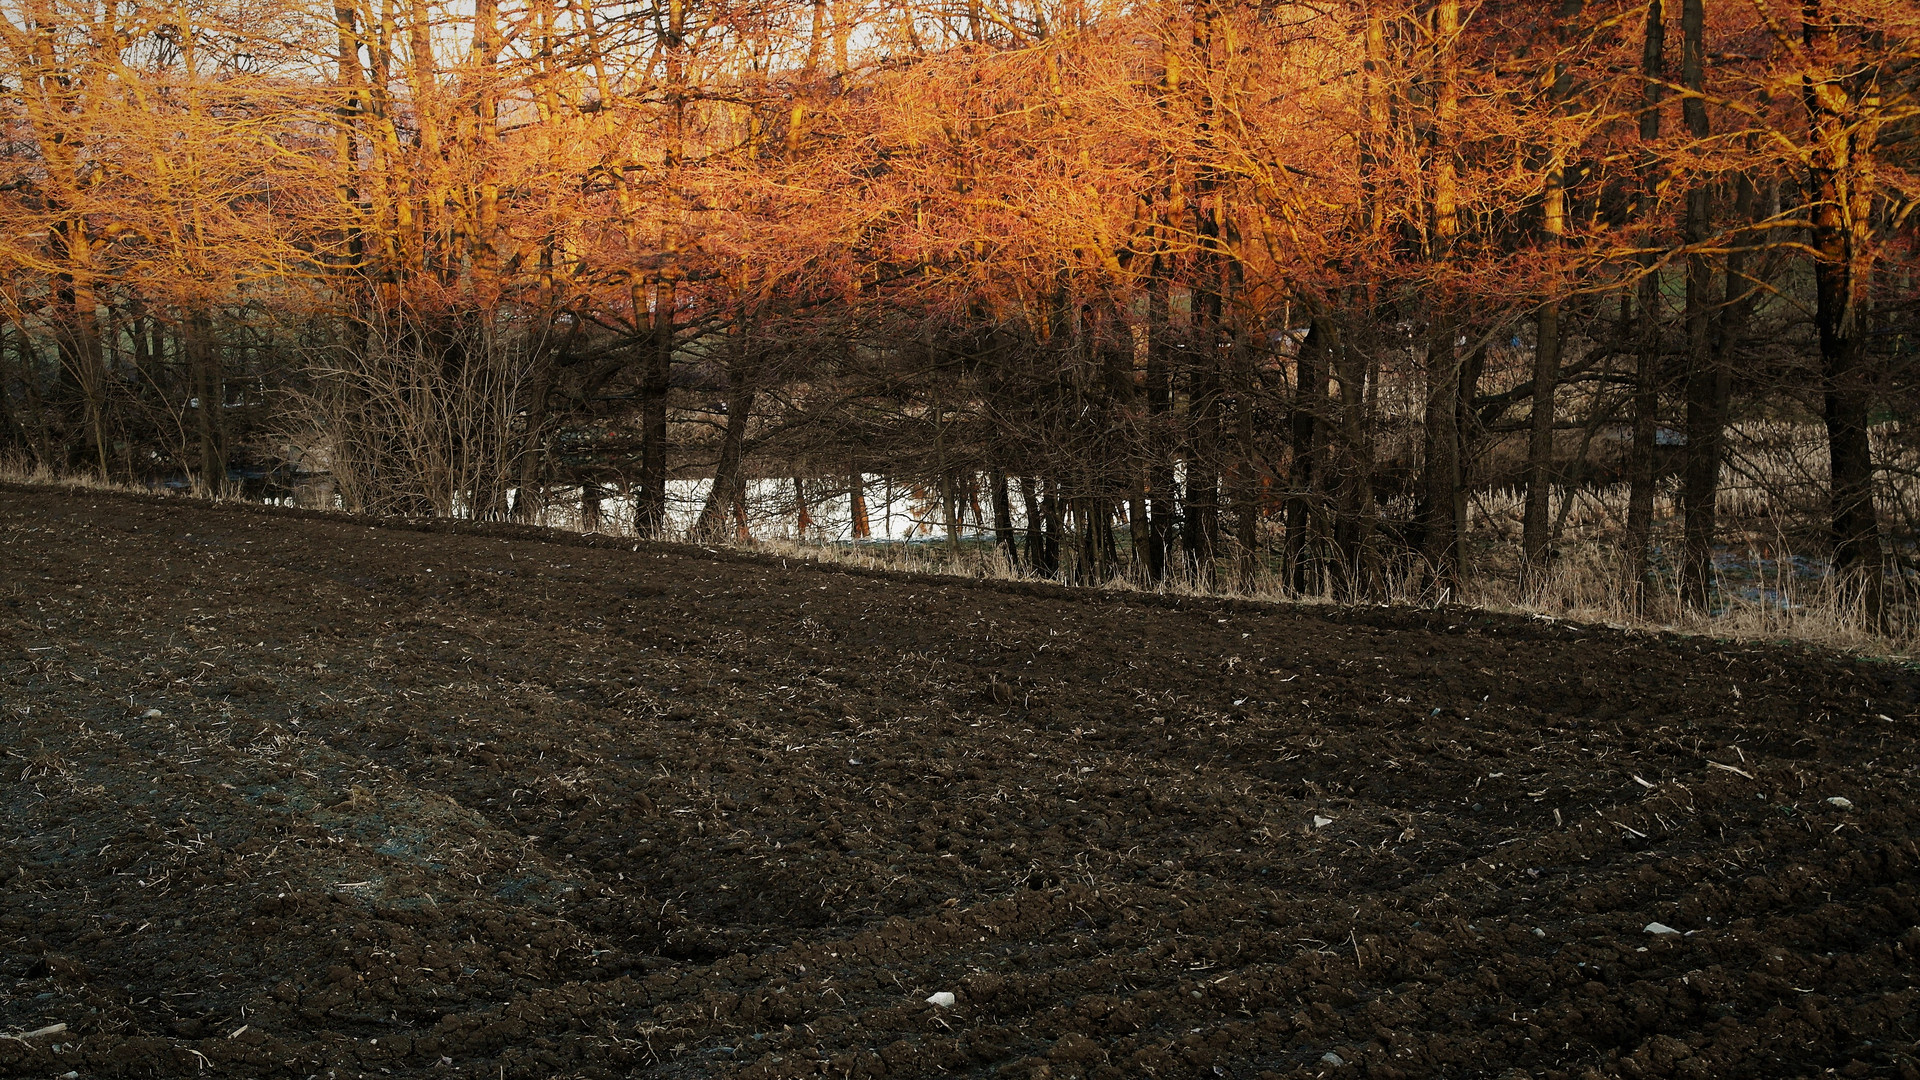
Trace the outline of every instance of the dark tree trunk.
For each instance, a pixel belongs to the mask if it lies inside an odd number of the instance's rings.
[[[757,395],[743,363],[736,362],[730,372],[727,402],[727,421],[712,487],[694,529],[697,537],[710,541],[719,539],[726,531],[728,516],[743,517],[745,498],[744,453],[748,424]]]
[[[29,421],[16,413],[13,403],[12,384],[15,380],[12,355],[8,339],[13,336],[10,324],[0,322],[0,449],[32,451],[32,441],[29,431]],[[25,395],[27,379],[32,375],[23,364],[19,378]],[[23,404],[20,413],[24,414],[28,408]]]
[[[1650,549],[1656,478],[1655,446],[1661,370],[1661,308],[1658,269],[1652,256],[1643,256],[1637,322],[1638,353],[1631,403],[1632,431],[1628,465],[1629,481],[1629,506],[1623,542],[1630,602],[1638,609],[1649,603]],[[1639,132],[1643,144],[1659,139],[1662,123],[1660,108],[1666,78],[1664,9],[1662,0],[1649,0],[1643,43],[1643,72],[1645,82]],[[1650,189],[1657,179],[1650,163],[1642,169],[1642,182]]]
[[[46,406],[40,379],[38,351],[30,336],[24,330],[16,328],[14,339],[14,350],[25,401],[25,407],[31,427],[36,463],[49,470],[54,467],[51,432],[49,432]]]
[[[663,535],[667,526],[668,429],[667,408],[675,334],[676,287],[672,281],[662,281],[655,286],[651,326],[639,389],[639,408],[641,419],[641,465],[635,515],[635,531],[643,537],[656,538]]]
[[[1060,573],[1061,567],[1060,554],[1064,523],[1063,518],[1064,508],[1057,481],[1042,480],[1041,516],[1044,528],[1041,534],[1040,558],[1037,564],[1038,569],[1046,576],[1052,577]]]
[[[543,471],[546,464],[546,423],[556,375],[556,368],[551,355],[542,349],[529,396],[524,429],[519,434],[513,496],[507,512],[513,521],[528,522],[536,520],[544,510],[545,496]]]
[[[217,498],[226,494],[228,465],[224,399],[226,394],[221,354],[214,341],[211,320],[203,314],[195,314],[187,320],[185,342],[194,394],[198,401],[195,429],[199,448],[200,488],[204,494]]]
[[[1542,305],[1537,315],[1534,362],[1532,368],[1531,409],[1522,538],[1522,583],[1527,586],[1537,579],[1549,556],[1549,524],[1555,395],[1559,380],[1562,350],[1561,303],[1556,296]],[[1542,199],[1542,233],[1546,246],[1557,250],[1565,233],[1567,211],[1566,174],[1567,147],[1556,144],[1549,149]],[[1573,81],[1566,65],[1556,61],[1551,78],[1549,94],[1556,113],[1562,112],[1573,93]],[[1564,43],[1572,20],[1582,12],[1585,0],[1563,0],[1556,37]]]
[[[1146,578],[1151,582],[1164,581],[1171,553],[1178,499],[1168,431],[1172,421],[1172,382],[1170,364],[1170,307],[1164,257],[1156,257],[1149,285],[1148,351],[1145,375],[1145,393],[1147,408],[1147,542],[1145,550]]]
[[[1219,545],[1221,414],[1221,377],[1218,354],[1221,306],[1218,292],[1198,291],[1194,295],[1197,356],[1193,357],[1189,375],[1188,442],[1183,544],[1191,577],[1202,585],[1211,583]]]
[[[849,488],[850,526],[852,540],[871,539],[870,517],[866,500],[864,477],[857,466],[849,468]]]
[[[1425,474],[1423,482],[1422,547],[1437,598],[1454,593],[1461,584],[1460,532],[1455,511],[1462,492],[1459,424],[1461,369],[1456,343],[1457,323],[1442,297],[1432,305],[1426,354],[1425,447]],[[1432,237],[1429,258],[1442,270],[1452,264],[1459,227],[1457,140],[1459,119],[1459,92],[1456,48],[1461,25],[1459,0],[1436,0],[1432,7],[1434,66],[1432,120],[1428,137],[1430,149]]]
[[[1033,572],[1041,576],[1050,577],[1057,572],[1057,530],[1050,534],[1049,527],[1058,525],[1045,492],[1045,481],[1022,476],[1018,481],[1026,512],[1026,562]]]
[[[1456,473],[1452,506],[1456,580],[1462,588],[1470,583],[1473,569],[1468,543],[1470,530],[1469,501],[1472,489],[1474,456],[1484,434],[1473,406],[1486,365],[1487,347],[1482,344],[1461,361],[1456,402],[1456,421],[1454,426],[1457,448],[1455,453]]]
[[[1529,583],[1536,581],[1548,561],[1549,546],[1551,471],[1554,445],[1555,393],[1558,382],[1562,347],[1560,322],[1561,306],[1557,300],[1543,304],[1537,315],[1534,363],[1532,367],[1532,385],[1525,502],[1522,531],[1523,575]]]
[[[795,529],[795,539],[804,540],[809,532],[815,528],[815,523],[811,515],[809,502],[802,478],[796,475],[792,479],[794,495]]]
[[[1708,606],[1713,583],[1712,547],[1716,528],[1715,508],[1725,415],[1726,381],[1711,337],[1714,323],[1724,324],[1731,309],[1722,308],[1716,319],[1712,259],[1703,252],[1692,250],[1686,263],[1686,448],[1682,478],[1683,550],[1680,565],[1681,600],[1688,606],[1703,610]],[[1704,91],[1704,0],[1682,0],[1683,49],[1682,84],[1694,95]],[[1684,235],[1690,248],[1702,247],[1712,235],[1712,192],[1705,184],[1696,184],[1688,193]],[[1691,95],[1683,101],[1683,116],[1690,138],[1703,141],[1711,134],[1704,101]]]
[[[1340,384],[1341,458],[1338,518],[1334,535],[1343,579],[1340,585],[1347,600],[1358,600],[1364,592],[1374,519],[1373,473],[1374,463],[1367,392],[1373,360],[1370,353],[1344,340],[1337,352]]]
[[[1806,80],[1805,95],[1812,147],[1808,184],[1813,201],[1811,244],[1815,252],[1816,325],[1819,339],[1824,415],[1830,458],[1830,505],[1834,573],[1845,588],[1857,591],[1876,620],[1885,606],[1879,530],[1873,495],[1873,465],[1868,430],[1872,387],[1863,354],[1865,310],[1861,264],[1867,255],[1872,194],[1857,158],[1867,149],[1858,145],[1854,93],[1839,72],[1836,14],[1823,10],[1823,0],[1804,0],[1803,39],[1809,53],[1827,75]]]
[[[1012,521],[1011,506],[1008,478],[1004,470],[996,468],[991,473],[991,498],[993,509],[996,544],[1001,548],[1011,570],[1018,573],[1022,565]]]
[[[1286,548],[1290,588],[1301,593],[1317,591],[1320,582],[1316,567],[1311,564],[1311,534],[1314,515],[1313,501],[1320,485],[1321,449],[1320,425],[1329,374],[1328,356],[1331,351],[1326,320],[1315,317],[1297,352],[1295,396],[1291,419],[1292,476],[1285,506]]]
[[[1631,439],[1628,458],[1629,498],[1624,540],[1630,598],[1635,608],[1644,608],[1651,599],[1651,536],[1657,480],[1656,437],[1661,371],[1659,290],[1651,276],[1642,282],[1638,326],[1641,339],[1631,398]]]
[[[1458,414],[1461,367],[1455,343],[1456,325],[1450,317],[1436,316],[1427,341],[1424,451],[1425,467],[1421,488],[1421,548],[1437,593],[1448,594],[1459,586],[1459,536],[1454,508],[1462,487]]]

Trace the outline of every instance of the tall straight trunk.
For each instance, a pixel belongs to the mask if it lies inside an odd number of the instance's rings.
[[[185,342],[194,394],[198,403],[195,426],[199,449],[200,489],[207,496],[218,498],[226,493],[228,465],[224,399],[226,394],[222,358],[212,338],[212,321],[203,313],[197,313],[186,319]]]
[[[1148,347],[1144,386],[1147,409],[1147,454],[1148,542],[1146,546],[1146,576],[1151,583],[1165,580],[1170,556],[1178,500],[1169,436],[1173,405],[1170,357],[1170,304],[1167,257],[1156,255],[1149,283],[1148,302]]]
[[[1010,569],[1017,573],[1022,566],[1012,521],[1011,501],[1007,474],[1003,469],[995,468],[991,475],[991,494],[996,542],[1001,549]]]
[[[1129,542],[1131,550],[1128,571],[1132,579],[1137,582],[1146,582],[1149,571],[1146,558],[1152,540],[1150,519],[1147,504],[1147,485],[1144,471],[1136,468],[1127,497],[1126,510]]]
[[[1458,418],[1461,368],[1455,342],[1457,326],[1445,296],[1430,298],[1430,323],[1426,355],[1425,446],[1426,458],[1423,494],[1422,548],[1437,593],[1445,595],[1461,585],[1460,536],[1455,508],[1461,493],[1461,450]],[[1433,8],[1433,110],[1430,140],[1432,183],[1430,260],[1441,269],[1452,263],[1458,232],[1458,180],[1455,147],[1460,109],[1456,44],[1461,29],[1459,0],[1437,0]]]
[[[1681,598],[1688,606],[1704,609],[1709,601],[1713,580],[1712,553],[1722,430],[1724,425],[1723,380],[1710,336],[1717,298],[1713,294],[1713,259],[1701,250],[1712,234],[1712,191],[1706,184],[1696,184],[1688,193],[1684,229],[1689,250],[1685,275],[1686,371],[1686,450],[1681,492],[1684,548],[1681,560]],[[1682,0],[1682,85],[1690,92],[1681,108],[1689,137],[1704,142],[1711,132],[1703,99],[1705,73],[1703,0]]]
[[[463,222],[472,278],[479,289],[483,312],[497,302],[500,268],[499,249],[495,246],[501,197],[498,166],[499,63],[503,40],[498,23],[498,0],[474,0],[470,76],[477,84],[470,88],[472,114],[468,138],[481,173],[472,193],[471,219]]]
[[[1257,454],[1253,359],[1244,334],[1236,333],[1231,355],[1235,402],[1234,425],[1235,461],[1231,496],[1235,521],[1235,540],[1240,588],[1251,591],[1259,567],[1262,550],[1259,531],[1262,514],[1261,486],[1263,482]]]
[[[1138,348],[1134,330],[1126,320],[1126,305],[1122,302],[1111,312],[1103,312],[1106,322],[1098,346],[1102,351],[1107,410],[1101,460],[1093,463],[1101,473],[1100,488],[1124,492],[1132,558],[1138,563],[1148,544],[1145,496],[1147,485],[1142,465],[1149,459],[1151,436],[1143,422],[1141,393],[1134,376]],[[1117,545],[1108,534],[1113,574],[1121,572]],[[1141,577],[1137,564],[1133,576]]]
[[[1171,242],[1180,230],[1164,213],[1156,212],[1148,225],[1149,241],[1155,248],[1147,279],[1148,341],[1144,387],[1149,428],[1146,479],[1148,502],[1148,545],[1145,561],[1147,581],[1163,582],[1169,572],[1180,497],[1177,489],[1172,327],[1172,304],[1175,264]],[[1178,40],[1170,33],[1162,37],[1160,77],[1156,102],[1164,123],[1173,123],[1171,105],[1183,89],[1184,65]],[[1169,167],[1162,172],[1160,194],[1169,208],[1183,202],[1181,169]]]
[[[1184,541],[1190,574],[1200,583],[1211,583],[1219,550],[1219,521],[1223,431],[1221,355],[1229,333],[1225,315],[1228,269],[1222,204],[1226,198],[1224,178],[1212,165],[1203,163],[1195,169],[1191,204],[1194,210],[1196,243],[1191,301],[1193,346],[1190,350],[1186,511]],[[1198,0],[1193,17],[1193,53],[1204,69],[1212,66],[1220,14],[1214,0]],[[1216,105],[1206,79],[1195,80],[1198,143],[1202,152],[1210,148],[1216,133]]]
[[[844,76],[850,72],[850,62],[849,43],[856,26],[854,0],[833,0],[831,7],[834,74]]]
[[[1340,430],[1341,462],[1338,511],[1335,529],[1335,544],[1339,553],[1342,593],[1347,600],[1360,600],[1365,590],[1366,572],[1374,523],[1373,488],[1374,456],[1368,392],[1374,360],[1372,353],[1344,339],[1336,353],[1340,395]]]
[[[109,478],[107,395],[108,377],[99,329],[95,295],[91,287],[79,284],[70,277],[56,291],[64,302],[66,320],[62,336],[64,359],[76,373],[83,400],[85,421],[99,478],[104,481]]]
[[[849,501],[851,538],[857,540],[870,539],[872,534],[866,496],[866,482],[857,465],[849,467]]]
[[[962,516],[961,512],[958,477],[954,471],[943,466],[940,471],[940,491],[947,553],[950,561],[957,561],[961,548]]]
[[[1086,496],[1072,501],[1076,504],[1074,514],[1079,529],[1080,547],[1078,577],[1082,582],[1095,583],[1106,580],[1110,576],[1112,557],[1114,551],[1111,524],[1112,514],[1110,501],[1098,496]]]
[[[1312,592],[1318,589],[1318,575],[1309,564],[1313,503],[1320,481],[1320,414],[1325,401],[1331,345],[1327,320],[1315,316],[1297,351],[1295,393],[1291,419],[1292,474],[1285,506],[1286,548],[1289,584],[1297,592]]]
[[[1847,588],[1858,590],[1875,619],[1881,616],[1884,602],[1879,527],[1873,497],[1873,466],[1868,431],[1871,390],[1864,358],[1865,286],[1871,260],[1870,227],[1873,191],[1870,171],[1860,157],[1871,152],[1872,134],[1862,142],[1859,101],[1844,75],[1836,24],[1841,17],[1825,8],[1823,0],[1804,0],[1803,41],[1815,69],[1805,79],[1804,99],[1809,118],[1810,162],[1807,187],[1812,200],[1811,245],[1815,253],[1816,324],[1819,340],[1824,413],[1830,459],[1830,506],[1834,574]]]
[[[1468,545],[1469,531],[1469,505],[1474,454],[1484,434],[1478,415],[1473,407],[1486,366],[1488,347],[1483,343],[1461,361],[1458,392],[1455,399],[1458,475],[1454,487],[1453,510],[1453,528],[1457,550],[1458,575],[1463,582],[1471,578],[1472,567]]]
[[[1371,350],[1360,349],[1352,334],[1343,335],[1335,360],[1340,389],[1340,440],[1339,491],[1334,532],[1342,577],[1340,584],[1343,596],[1351,601],[1361,597],[1375,516],[1372,482],[1374,466],[1368,394],[1376,361]],[[1367,241],[1362,251],[1381,251],[1386,239],[1386,200],[1382,192],[1382,157],[1390,152],[1395,108],[1390,80],[1385,21],[1380,5],[1369,5],[1365,26],[1359,157],[1361,192],[1356,232]],[[1365,255],[1358,264],[1367,283],[1350,290],[1348,299],[1378,321],[1378,300]]]
[[[1024,506],[1026,523],[1025,536],[1025,562],[1035,573],[1049,577],[1054,570],[1048,561],[1046,551],[1045,518],[1041,502],[1040,481],[1021,475],[1018,483]]]
[[[44,233],[45,254],[52,264],[47,310],[65,377],[71,377],[81,394],[87,437],[101,480],[109,475],[106,390],[109,379],[101,347],[93,240],[84,209],[93,180],[93,162],[83,161],[77,152],[86,140],[70,138],[81,109],[77,73],[55,54],[62,33],[49,5],[34,5],[28,21],[35,29],[29,36],[19,33],[9,15],[0,15],[16,86],[12,100],[28,122],[17,130],[32,132],[45,183],[39,187],[40,209],[53,219]],[[84,459],[89,451],[70,445],[65,449],[74,457]]]
[[[410,81],[410,96],[419,106],[412,110],[418,154],[415,160],[413,198],[422,238],[419,267],[430,274],[449,275],[453,256],[448,244],[446,212],[452,200],[445,186],[448,178],[443,165],[442,137],[439,128],[439,90],[433,44],[433,17],[426,0],[406,0],[409,62],[403,73]]]
[[[365,303],[364,280],[368,277],[364,233],[368,206],[360,175],[360,162],[365,139],[360,127],[373,104],[365,93],[356,11],[352,4],[336,1],[334,8],[337,46],[336,65],[338,85],[347,91],[336,111],[336,139],[334,165],[340,172],[336,193],[347,219],[346,246],[348,264],[343,270],[348,279],[361,279],[345,291],[355,303]]]
[[[1532,368],[1531,409],[1522,536],[1522,575],[1530,583],[1544,566],[1549,552],[1549,521],[1555,399],[1562,354],[1561,300],[1551,296],[1537,312],[1534,361]],[[1556,137],[1549,148],[1543,186],[1541,229],[1545,246],[1557,251],[1566,233],[1566,162],[1569,149]],[[1557,120],[1574,90],[1572,78],[1565,62],[1556,60],[1549,73],[1548,96]],[[1584,0],[1563,0],[1556,37],[1562,44],[1568,38],[1569,22],[1580,14]]]
[[[1461,484],[1460,438],[1457,427],[1461,365],[1456,346],[1456,327],[1450,316],[1437,315],[1428,335],[1424,413],[1425,471],[1421,502],[1422,550],[1437,592],[1446,593],[1459,585],[1459,537],[1454,506]]]
[[[946,540],[947,553],[950,560],[957,560],[960,550],[959,497],[955,475],[949,459],[946,431],[948,426],[944,401],[937,395],[933,403],[934,419],[934,447],[938,486]]]
[[[797,539],[804,540],[807,533],[814,529],[815,523],[811,514],[803,480],[797,475],[792,478],[795,502],[794,504],[796,527],[795,535]]]
[[[681,176],[685,147],[690,89],[686,51],[688,0],[666,0],[667,15],[660,42],[665,78],[665,120],[660,173],[662,208],[659,224],[660,262],[651,311],[651,339],[640,387],[642,454],[640,488],[636,504],[636,529],[642,536],[659,536],[666,528],[666,491],[668,471],[667,404],[676,334],[677,280],[679,275]]]
[[[1550,494],[1554,440],[1555,400],[1562,350],[1560,302],[1556,298],[1541,305],[1536,317],[1535,352],[1532,368],[1532,413],[1530,418],[1525,501],[1522,531],[1523,573],[1529,585],[1537,581],[1548,560],[1550,541]],[[1560,198],[1557,193],[1549,197],[1557,204]]]
[[[1210,582],[1218,548],[1219,510],[1220,382],[1216,357],[1209,355],[1197,356],[1189,374],[1188,445],[1182,540],[1190,574],[1200,583]],[[1204,348],[1204,354],[1218,351]]]
[[[1637,320],[1638,354],[1632,394],[1632,439],[1629,454],[1629,507],[1623,540],[1629,597],[1635,607],[1644,607],[1649,600],[1650,549],[1656,479],[1655,449],[1661,368],[1661,291],[1653,256],[1643,256]],[[1651,144],[1660,137],[1662,122],[1660,107],[1666,75],[1664,6],[1661,0],[1648,0],[1643,49],[1644,98],[1639,130],[1642,142]],[[1653,169],[1651,163],[1642,169],[1642,182],[1649,188],[1645,196],[1652,199]]]
[[[1747,280],[1751,264],[1751,241],[1744,237],[1727,253],[1722,297],[1711,324],[1712,352],[1707,366],[1711,379],[1688,382],[1688,444],[1684,492],[1686,561],[1683,568],[1683,600],[1702,610],[1709,605],[1716,578],[1711,555],[1717,534],[1717,498],[1724,457],[1731,391],[1733,355],[1741,342],[1760,291]],[[1741,174],[1733,179],[1736,220],[1745,223],[1755,219],[1755,190],[1750,177]]]
[[[1064,523],[1065,507],[1058,480],[1042,480],[1044,494],[1041,500],[1041,512],[1045,526],[1042,536],[1042,554],[1041,565],[1046,576],[1054,576],[1061,571],[1061,551]]]
[[[1629,497],[1624,539],[1629,595],[1634,607],[1642,607],[1650,600],[1651,572],[1651,537],[1657,481],[1656,441],[1661,369],[1661,293],[1657,280],[1650,276],[1641,283],[1639,309],[1637,314],[1640,343],[1631,395],[1631,427],[1628,466]]]
[[[639,489],[636,499],[636,531],[645,538],[659,537],[667,525],[668,431],[667,411],[675,337],[676,283],[666,279],[655,284],[649,334],[639,387],[641,450]]]

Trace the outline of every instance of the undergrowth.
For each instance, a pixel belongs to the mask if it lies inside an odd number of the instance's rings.
[[[1470,552],[1475,571],[1464,588],[1436,594],[1422,565],[1406,561],[1377,575],[1365,604],[1427,608],[1443,602],[1507,613],[1654,632],[1673,632],[1736,640],[1799,642],[1861,655],[1903,660],[1920,654],[1920,590],[1904,577],[1889,577],[1886,616],[1875,620],[1857,595],[1835,587],[1829,575],[1800,573],[1794,559],[1778,557],[1784,542],[1754,548],[1738,587],[1720,588],[1709,611],[1684,605],[1672,574],[1658,574],[1640,598],[1628,586],[1619,551],[1602,533],[1569,537],[1546,570],[1522,588],[1517,571],[1517,545],[1502,537],[1497,522],[1489,522]],[[1267,566],[1203,577],[1176,568],[1164,581],[1144,582],[1123,574],[1097,580],[1077,579],[1071,567],[1055,575],[1037,575],[1017,566],[988,540],[972,538],[953,548],[940,541],[834,541],[787,536],[703,541],[703,546],[758,552],[790,559],[902,572],[1012,581],[1050,580],[1114,590],[1200,597],[1236,597],[1270,602],[1333,605],[1353,602],[1330,587],[1304,591],[1293,589],[1281,573]],[[160,489],[0,461],[0,482],[81,490],[153,494]],[[573,532],[626,533],[620,523],[604,518],[597,529],[581,530],[577,519],[555,513],[541,524]]]

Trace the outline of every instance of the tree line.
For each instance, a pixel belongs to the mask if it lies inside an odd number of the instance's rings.
[[[638,533],[666,532],[670,477],[711,478],[692,532],[716,537],[742,528],[749,476],[910,476],[936,495],[953,535],[973,499],[1008,561],[1042,573],[1229,583],[1275,567],[1290,587],[1362,598],[1409,571],[1434,595],[1456,594],[1472,573],[1472,500],[1496,485],[1519,491],[1517,574],[1543,574],[1577,486],[1606,479],[1627,493],[1617,539],[1624,588],[1646,591],[1664,557],[1687,604],[1711,603],[1730,437],[1759,420],[1810,432],[1811,495],[1782,498],[1793,524],[1870,603],[1905,561],[1914,322],[1920,7],[1909,0],[916,0],[19,0],[0,13],[0,452],[45,469],[135,479],[177,474],[220,494],[237,459],[329,472],[349,509],[532,519],[568,484],[631,490]],[[1678,542],[1656,545],[1662,492],[1678,502]]]

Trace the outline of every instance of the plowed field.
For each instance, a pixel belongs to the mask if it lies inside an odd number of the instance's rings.
[[[1920,924],[1915,675],[1889,663],[1474,613],[1259,606],[866,574],[686,548],[557,537],[533,530],[376,527],[352,519],[7,487],[0,494],[0,1025],[0,1073],[29,1076],[717,1077],[1920,1076]]]

